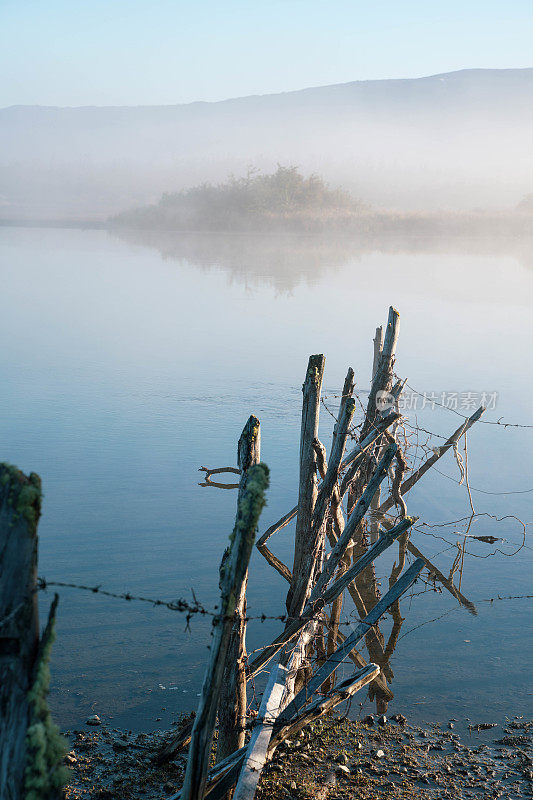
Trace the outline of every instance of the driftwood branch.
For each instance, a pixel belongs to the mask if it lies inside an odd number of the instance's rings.
[[[263,544],[257,548],[259,551],[271,566],[283,577],[290,583],[292,582],[292,574],[289,568],[269,550],[266,544]]]
[[[419,468],[402,483],[401,488],[401,494],[405,495],[423,476],[446,452],[458,442],[462,435],[466,433],[481,417],[486,409],[481,405],[473,415],[466,420],[449,438],[443,445],[438,448],[437,452],[433,453]],[[384,514],[395,505],[395,501],[391,494],[380,506],[377,510],[376,514]]]
[[[371,626],[376,624],[382,615],[392,604],[399,597],[414,583],[426,563],[421,559],[417,559],[369,613],[366,618],[359,623],[355,629],[345,640],[335,652],[316,673],[308,684],[283,711],[279,721],[288,720],[302,708],[312,698],[315,693],[344,660],[349,653],[365,635]]]
[[[341,465],[341,471],[351,464],[353,471],[349,480],[353,479],[355,472],[357,471],[358,465],[353,466],[353,462],[370,447],[383,432],[400,419],[401,415],[396,412],[392,412],[375,424],[374,428],[365,439],[356,445],[344,459]],[[281,530],[288,525],[297,514],[298,510],[298,505],[296,505],[275,523],[267,529],[257,541],[258,548],[267,541],[273,535]],[[347,477],[344,477],[340,492],[342,498],[346,490],[345,482]]]
[[[397,448],[393,443],[387,449],[376,469],[363,494],[349,517],[344,530],[330,554],[319,577],[315,587],[316,593],[320,592],[327,584],[332,577],[346,548],[353,537],[358,526],[368,510],[371,500],[380,484],[384,480]]]
[[[300,617],[290,620],[285,630],[267,647],[263,649],[249,665],[249,675],[253,677],[269,661],[273,658],[276,653],[302,629],[309,619],[313,618],[323,607],[334,600],[364,569],[400,535],[415,522],[415,518],[406,518],[394,529],[384,536],[356,562],[353,566],[328,588],[318,591],[317,587],[313,590],[312,599],[306,606]]]
[[[338,684],[334,691],[324,697],[319,699],[310,705],[301,713],[292,718],[289,722],[284,722],[279,718],[274,724],[274,734],[272,738],[272,745],[276,746],[284,739],[296,734],[305,726],[327,713],[333,710],[336,706],[352,697],[359,690],[376,679],[381,669],[375,664],[369,664]]]
[[[212,487],[224,489],[234,489],[239,487],[239,483],[225,483],[211,480],[212,475],[227,473],[240,475],[240,469],[232,467],[225,467],[209,469],[204,466],[201,466],[198,471],[205,472],[204,481],[199,483],[200,486],[205,487],[209,486]]]
[[[264,550],[268,551],[269,556],[265,556],[269,562],[285,579],[290,584],[292,576],[288,567],[280,561],[264,546],[259,551],[264,554]],[[347,588],[355,604],[359,614],[363,617],[367,615],[367,611],[357,589],[355,582],[352,582]],[[380,673],[373,681],[382,696],[388,701],[393,700],[393,694],[389,688],[383,676]],[[359,652],[354,649],[348,655],[357,667],[367,667],[367,662]],[[371,628],[367,634],[368,637],[374,636],[375,644],[379,649],[380,645],[375,634],[374,628]],[[343,642],[346,637],[339,629],[335,634],[339,641]],[[191,738],[190,737],[179,747],[185,746]],[[337,539],[330,540],[333,547]],[[168,755],[169,759],[171,756],[176,750]],[[271,557],[274,561],[269,561]]]
[[[352,398],[348,398],[344,406],[337,428],[332,451],[324,478],[320,487],[315,505],[312,521],[313,537],[317,539],[322,528],[333,492],[337,484],[341,462],[345,447],[349,427],[355,411],[355,402]]]

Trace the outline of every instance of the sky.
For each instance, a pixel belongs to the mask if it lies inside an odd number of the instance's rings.
[[[221,100],[231,97],[289,91],[306,87],[372,79],[417,77],[468,68],[516,68],[533,66],[533,3],[529,0],[455,0],[439,1],[381,0],[143,0],[0,0],[0,107],[21,104],[70,106],[91,105],[152,105]]]

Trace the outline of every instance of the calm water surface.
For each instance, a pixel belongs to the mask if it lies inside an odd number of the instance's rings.
[[[52,580],[101,585],[109,590],[170,599],[195,595],[209,607],[217,601],[217,567],[234,520],[235,492],[199,487],[198,466],[235,464],[235,443],[250,412],[262,422],[262,457],[271,468],[272,482],[261,531],[295,504],[301,388],[309,353],[326,354],[325,393],[331,397],[341,387],[348,364],[354,367],[359,390],[368,389],[373,331],[392,303],[403,313],[396,370],[421,392],[498,393],[497,405],[484,419],[531,423],[532,262],[528,249],[512,243],[496,250],[463,242],[444,254],[427,242],[381,246],[252,237],[183,237],[174,241],[122,241],[100,231],[19,230],[0,228],[2,292],[0,296],[1,458],[42,476],[45,496],[40,532],[40,574]],[[469,533],[502,538],[494,547],[471,539],[460,588],[478,607],[478,617],[471,616],[446,593],[423,592],[419,583],[402,604],[403,627],[392,659],[394,700],[390,708],[421,720],[531,713],[531,599],[484,601],[497,596],[531,594],[532,551],[529,542],[511,558],[523,540],[520,520],[532,520],[532,430],[479,425],[469,435],[469,469],[477,517]],[[52,701],[58,722],[70,727],[94,712],[118,725],[148,729],[167,725],[177,712],[195,708],[207,651],[209,623],[196,617],[186,631],[183,616],[161,608],[62,589],[53,667]],[[471,507],[454,458],[449,453],[408,498],[409,511],[431,525],[467,517]],[[282,614],[286,585],[256,554],[250,567],[249,614]],[[447,575],[455,557],[463,522],[415,533],[414,540]],[[410,423],[447,436],[461,423],[457,414],[420,407],[406,412]],[[269,641],[279,630],[277,622],[250,624],[249,651]],[[277,556],[291,563],[291,527],[270,541]],[[394,553],[379,560],[376,572],[386,588]],[[321,438],[329,443],[331,417],[322,411]],[[422,454],[413,438],[412,458]],[[391,624],[388,617],[381,627],[387,636]],[[50,596],[41,596],[44,615]]]

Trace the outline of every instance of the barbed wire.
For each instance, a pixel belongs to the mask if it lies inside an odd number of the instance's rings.
[[[46,591],[49,587],[75,589],[116,599],[120,599],[130,602],[143,602],[151,605],[164,607],[170,610],[192,615],[197,614],[219,619],[221,616],[216,605],[213,610],[208,609],[195,598],[192,603],[181,598],[172,601],[150,598],[134,594],[130,592],[117,593],[104,589],[99,585],[90,586],[71,582],[57,581],[50,581],[43,577],[38,577],[36,591]],[[245,616],[245,621],[279,621],[285,623],[301,617],[292,617],[287,614],[271,615],[262,613],[258,615],[249,615]],[[475,602],[493,602],[497,600],[524,599],[532,599],[533,595],[504,596],[499,594],[493,597],[480,599]],[[351,620],[341,621],[337,624],[346,625],[352,625],[364,621],[359,618],[352,618]],[[430,586],[434,592],[433,583],[426,581],[421,575],[418,580],[426,587]],[[428,589],[413,593],[412,596],[416,596],[426,593]],[[320,618],[322,608],[315,617]],[[315,619],[314,615],[309,615],[309,620]],[[226,619],[233,619],[232,614]]]
[[[531,429],[533,428],[533,424],[510,423],[502,422],[503,417],[500,417],[497,421],[491,420],[479,419],[478,424],[492,425],[507,428],[518,428]],[[440,403],[432,398],[431,402],[457,415],[466,420],[470,417],[463,414],[450,406]],[[407,382],[404,385],[417,395],[424,398],[426,395],[420,392]]]
[[[478,424],[491,425],[506,428],[512,428],[533,429],[533,424],[504,422],[502,416],[497,420],[478,419]],[[469,419],[469,416],[462,413],[450,406],[439,402],[432,398],[431,403],[451,412],[465,420]],[[326,405],[324,400],[330,398],[337,399],[343,396],[340,394],[333,394],[330,393],[322,395],[321,399],[323,404],[329,414],[336,419],[335,415],[331,411]],[[404,385],[420,397],[426,397],[425,393],[419,391],[406,381]],[[357,399],[363,411],[365,410],[358,393],[354,391],[354,395]],[[433,432],[425,431],[436,437],[446,439],[447,437],[437,434]],[[358,389],[359,393],[369,394],[369,390]],[[394,373],[395,377],[399,379],[398,375]]]
[[[426,625],[437,621],[455,612],[462,607],[456,604],[437,616],[428,620],[423,621],[404,632],[398,639],[398,642],[411,633]],[[491,604],[497,601],[514,600],[520,600],[533,599],[533,595],[527,595],[507,596],[497,595],[494,597],[477,599],[473,602],[477,604],[482,603],[489,603]]]
[[[97,594],[114,599],[124,600],[130,602],[143,602],[155,606],[165,607],[170,610],[186,614],[188,619],[197,614],[208,617],[218,621],[222,619],[233,620],[233,614],[223,618],[216,606],[209,610],[194,597],[192,604],[183,598],[170,601],[136,595],[130,592],[119,593],[104,589],[99,585],[88,585],[62,581],[50,581],[43,577],[38,577],[36,591],[46,591],[49,587],[75,589],[90,593]],[[257,615],[248,615],[244,618],[246,622],[253,621],[279,621],[283,624],[301,617],[292,617],[287,614],[271,615],[262,613]],[[316,615],[308,615],[309,621],[315,618],[319,619],[322,612],[321,608]],[[351,625],[353,621],[339,624]]]

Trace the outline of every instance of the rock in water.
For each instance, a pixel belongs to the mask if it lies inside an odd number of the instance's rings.
[[[101,724],[101,720],[97,714],[95,714],[91,716],[86,720],[86,724],[92,726],[97,726]]]

